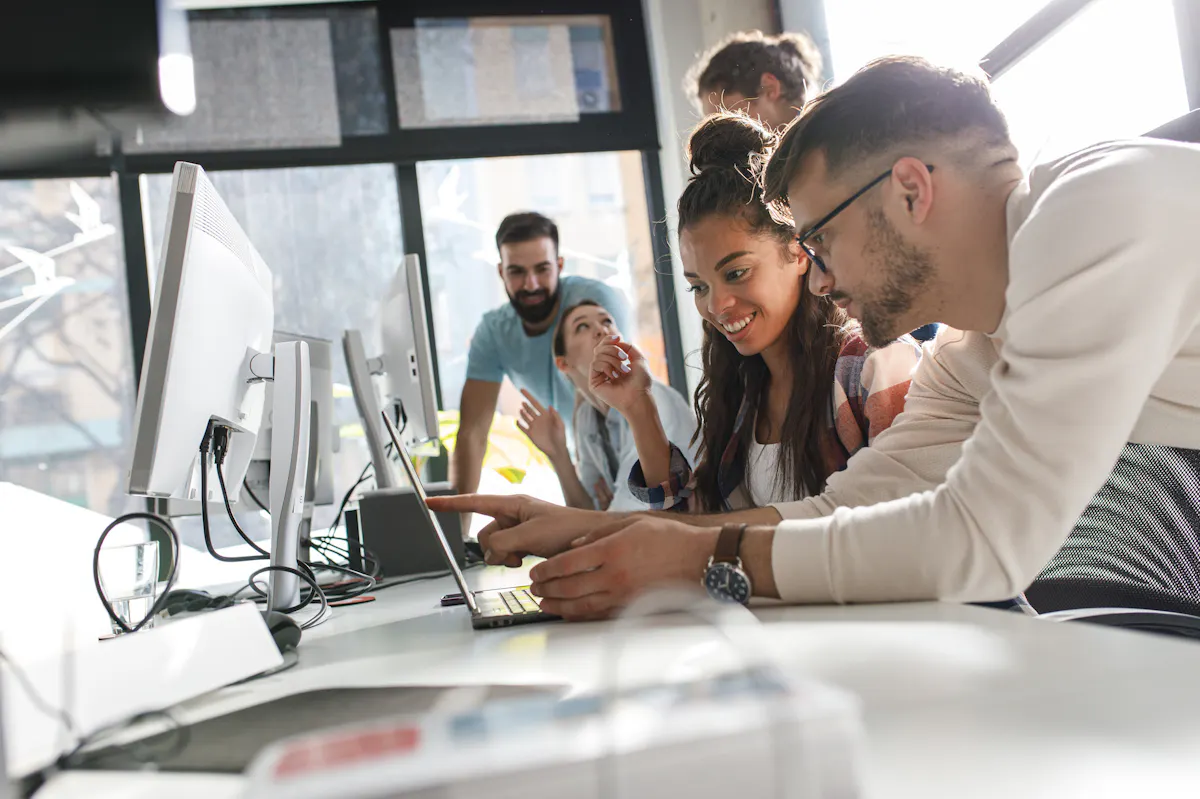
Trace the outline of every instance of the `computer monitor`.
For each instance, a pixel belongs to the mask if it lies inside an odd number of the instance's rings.
[[[401,429],[402,439],[408,446],[439,440],[438,411],[427,314],[419,256],[409,253],[395,274],[380,310],[380,326],[382,345],[382,367],[385,374],[385,400],[392,408],[391,415]]]
[[[220,469],[232,503],[237,501],[263,419],[266,380],[274,383],[272,413],[274,428],[271,451],[272,473],[287,477],[270,482],[271,564],[295,569],[308,459],[311,410],[309,350],[305,341],[272,344],[273,319],[272,274],[199,165],[179,162],[174,171],[149,330],[136,406],[133,451],[128,487],[130,494],[220,503],[218,475],[211,456],[199,451],[212,425],[229,430],[227,455]],[[273,610],[299,605],[299,579],[293,574],[273,570],[269,578],[268,601]]]
[[[387,410],[396,421],[406,445],[415,447],[430,442],[436,448],[440,444],[435,386],[427,315],[425,309],[423,285],[418,255],[406,255],[380,307],[380,329],[383,353],[380,357],[368,358],[360,331],[348,329],[343,336],[343,348],[352,389],[375,471],[377,487],[381,489],[395,487],[386,451],[387,437],[382,429],[380,411]],[[372,379],[372,375],[385,375],[385,386],[382,402]]]

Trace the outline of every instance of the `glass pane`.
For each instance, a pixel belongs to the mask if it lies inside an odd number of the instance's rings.
[[[977,65],[979,59],[1046,4],[1050,0],[1007,0],[1003,2],[981,3],[958,0],[909,0],[903,3],[885,0],[826,0],[825,7],[835,79],[841,82],[874,58],[896,54],[919,55],[938,63],[962,68]]]
[[[418,19],[415,28],[393,29],[391,39],[400,125],[407,128],[578,121],[580,114],[620,111],[620,105],[609,17],[603,16],[530,17]]]
[[[387,133],[387,116],[376,12],[372,9],[291,10],[285,15],[276,11],[206,12],[192,17],[189,24],[198,104],[195,113],[144,127],[127,147],[134,152],[339,146],[343,137]]]
[[[496,226],[508,213],[533,208],[553,218],[560,230],[560,253],[565,259],[564,274],[595,278],[615,288],[628,299],[635,329],[624,331],[647,356],[656,375],[665,382],[667,372],[658,303],[640,153],[619,152],[428,162],[417,164],[443,403],[447,409],[457,409],[465,377],[469,342],[484,312],[509,302],[496,268],[499,258],[494,241]],[[510,386],[502,393],[501,414],[515,417],[521,398]],[[602,174],[606,177],[592,186],[588,178]]]
[[[346,328],[361,329],[370,355],[379,354],[378,301],[400,263],[403,254],[395,170],[390,164],[339,167],[209,172],[209,177],[274,274],[275,287],[275,328],[327,339],[333,342],[333,377],[335,384],[335,421],[341,432],[340,451],[335,454],[335,494],[339,499],[369,460],[341,349],[341,335]],[[148,216],[148,244],[152,272],[157,269],[171,180],[171,175],[143,175],[143,203]],[[317,525],[329,525],[336,507],[318,507],[315,516]],[[231,529],[223,543],[236,543]]]
[[[1138,136],[1189,111],[1172,0],[1099,0],[994,82],[994,96],[1009,120],[1011,132],[1025,166],[1069,153],[1099,141]]]
[[[131,506],[125,490],[130,432],[136,393],[129,329],[125,268],[116,185],[110,177],[0,182],[0,481],[8,481],[110,515],[119,515]]]

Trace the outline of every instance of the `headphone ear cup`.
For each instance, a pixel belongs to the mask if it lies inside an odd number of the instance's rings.
[[[195,612],[208,608],[212,601],[212,597],[197,597],[189,598],[184,605],[183,610],[189,612]]]

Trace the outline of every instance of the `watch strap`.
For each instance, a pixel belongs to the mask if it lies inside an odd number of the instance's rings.
[[[720,531],[712,559],[714,563],[738,563],[741,542],[747,526],[746,524],[724,524]]]

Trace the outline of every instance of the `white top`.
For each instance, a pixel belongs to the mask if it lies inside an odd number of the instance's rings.
[[[947,476],[915,494],[868,507],[841,507],[825,518],[781,522],[774,539],[773,570],[782,598],[792,602],[873,601],[936,598],[964,601],[1000,600],[1023,591],[1060,548],[1078,516],[1101,485],[1127,442],[1200,448],[1200,191],[1200,146],[1137,139],[1099,145],[1036,168],[1011,194],[1007,203],[1009,275],[1005,315],[992,338],[999,355],[979,410],[979,422]],[[964,394],[952,367],[926,359],[914,375],[913,391]],[[907,411],[865,453],[880,461],[880,443],[905,433]]]
[[[578,398],[572,420],[576,447],[576,467],[580,481],[595,503],[597,499],[593,488],[598,480],[604,479],[612,492],[613,500],[608,509],[613,512],[646,510],[646,505],[634,497],[628,486],[629,476],[639,457],[629,424],[620,413],[612,408],[603,416],[588,402]],[[692,409],[682,394],[654,379],[650,389],[667,438],[686,454],[690,463],[695,463],[697,445],[691,443],[697,424]],[[603,443],[602,424],[606,429],[617,460],[615,475],[611,472]]]
[[[753,503],[757,506],[764,506],[789,499],[779,489],[779,475],[780,469],[779,460],[781,448],[781,443],[761,444],[753,439],[749,448],[745,480]]]

